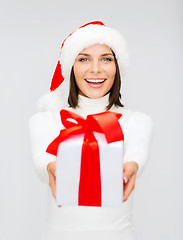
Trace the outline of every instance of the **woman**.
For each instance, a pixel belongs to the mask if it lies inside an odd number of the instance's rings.
[[[47,240],[66,239],[102,239],[109,240],[116,239],[135,240],[135,235],[132,216],[133,190],[135,185],[136,176],[141,174],[147,160],[151,141],[153,125],[151,118],[144,113],[134,112],[125,108],[121,102],[121,81],[126,73],[128,62],[128,56],[126,42],[118,31],[107,27],[101,22],[92,22],[84,25],[68,36],[64,41],[61,48],[60,58],[52,80],[51,88],[51,93],[45,96],[38,102],[43,111],[36,114],[30,119],[30,131],[34,163],[36,170],[42,181],[49,183],[48,194],[48,212],[46,238]],[[58,135],[60,130],[64,128],[60,120],[60,110],[64,108],[85,118],[90,114],[100,113],[107,110],[123,114],[119,121],[124,134],[123,174],[124,180],[123,202],[120,208],[91,207],[85,206],[63,206],[58,208],[55,201],[56,196],[55,192],[56,182],[56,157],[46,151],[48,146]]]

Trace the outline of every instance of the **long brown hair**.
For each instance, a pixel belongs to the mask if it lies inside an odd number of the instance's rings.
[[[113,105],[121,107],[124,107],[120,100],[121,98],[120,87],[121,89],[121,80],[119,68],[114,52],[112,51],[115,60],[116,70],[115,80],[113,85],[109,91],[108,94],[110,91],[109,99],[109,103],[106,107],[106,110],[109,110]],[[74,108],[78,107],[78,94],[79,90],[75,80],[74,71],[72,66],[70,77],[70,87],[68,101],[70,107]]]

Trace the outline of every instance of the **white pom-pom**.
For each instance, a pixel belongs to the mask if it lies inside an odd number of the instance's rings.
[[[39,99],[37,104],[39,111],[60,111],[66,104],[63,100],[60,95],[55,93],[56,92],[52,92],[45,94],[40,98]]]

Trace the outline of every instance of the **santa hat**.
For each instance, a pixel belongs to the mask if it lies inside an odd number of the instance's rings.
[[[47,110],[52,111],[56,111],[68,105],[67,101],[68,99],[69,92],[70,76],[71,70],[76,58],[81,51],[86,48],[95,44],[105,44],[111,48],[115,54],[119,66],[120,74],[121,78],[125,77],[127,71],[128,65],[128,55],[127,46],[126,42],[121,34],[116,30],[105,26],[102,22],[98,21],[94,21],[86,24],[80,27],[75,31],[68,36],[63,42],[61,46],[60,56],[53,76],[50,88],[50,93],[46,94],[39,99],[38,103],[40,110],[45,111]]]

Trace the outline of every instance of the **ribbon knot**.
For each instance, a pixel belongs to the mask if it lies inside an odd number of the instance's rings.
[[[124,140],[124,136],[120,125],[118,121],[122,114],[112,112],[108,111],[98,114],[88,115],[86,119],[70,111],[65,110],[61,110],[60,113],[62,123],[66,129],[61,130],[59,135],[47,148],[46,152],[57,155],[57,151],[60,143],[64,141],[73,135],[84,133],[84,137],[82,149],[81,160],[80,178],[79,189],[79,194],[78,205],[91,206],[101,206],[101,187],[100,164],[99,147],[96,139],[93,132],[103,133],[108,143]]]
[[[85,131],[87,131],[91,130],[91,126],[90,128],[88,120],[87,118],[85,121]]]

